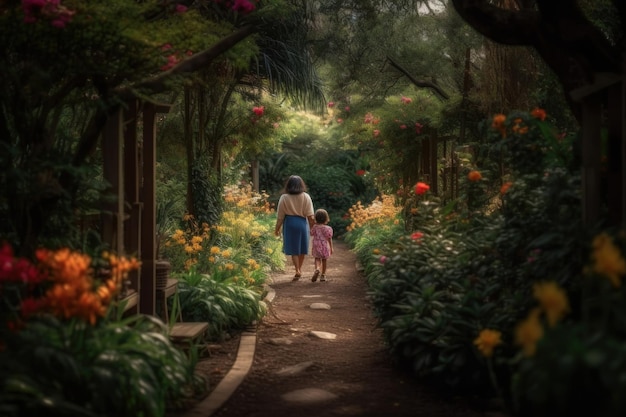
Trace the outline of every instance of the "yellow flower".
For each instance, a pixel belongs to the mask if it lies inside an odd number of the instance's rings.
[[[229,258],[231,256],[231,252],[229,250],[225,250],[222,252],[222,256],[225,258]]]
[[[523,351],[526,356],[533,356],[536,350],[536,344],[543,336],[543,328],[539,320],[540,308],[536,308],[531,311],[526,319],[517,325],[515,333],[515,342],[522,347]]]
[[[209,262],[214,263],[215,263],[216,258],[213,256],[209,256]]]
[[[380,250],[376,248],[372,250],[373,254],[377,255],[380,254]]]
[[[501,332],[496,330],[486,329],[482,329],[478,336],[474,341],[474,343],[479,351],[486,357],[490,357],[493,355],[493,351],[496,346],[502,343],[501,336]]]
[[[210,253],[213,255],[219,255],[221,251],[219,247],[215,246],[212,246],[210,249]]]
[[[266,248],[266,252],[267,254],[271,254],[273,253],[273,249],[271,248]]]
[[[594,238],[592,244],[593,249],[591,257],[594,261],[594,265],[593,270],[597,273],[603,275],[610,280],[611,284],[615,287],[620,287],[621,283],[621,278],[626,272],[626,263],[623,258],[619,249],[613,242],[610,236],[605,233],[601,233]]]
[[[184,249],[186,251],[184,252],[190,253],[190,254],[194,252],[194,248],[190,245],[186,245]]]
[[[232,270],[236,267],[235,266],[234,264],[229,262],[230,263],[225,264],[226,271],[227,270]]]
[[[193,236],[191,240],[192,244],[200,244],[203,240],[204,239],[200,236]]]
[[[569,303],[566,292],[554,282],[546,282],[544,283],[538,283],[534,285],[534,296],[539,302],[541,307],[545,313],[550,326],[554,326],[570,309]]]

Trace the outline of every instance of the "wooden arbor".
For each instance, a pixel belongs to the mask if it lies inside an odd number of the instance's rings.
[[[102,134],[103,168],[104,179],[111,184],[110,193],[116,197],[112,203],[102,209],[102,237],[116,253],[137,256],[141,262],[141,268],[131,277],[130,288],[125,297],[127,309],[135,308],[136,312],[151,315],[155,315],[156,293],[156,273],[155,266],[157,257],[155,240],[156,232],[156,169],[156,122],[157,114],[170,112],[170,105],[156,104],[132,99],[125,109],[120,109],[109,118]]]

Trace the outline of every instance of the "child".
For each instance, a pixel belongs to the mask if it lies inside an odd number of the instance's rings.
[[[326,281],[326,275],[327,259],[333,254],[333,245],[332,241],[333,231],[332,227],[328,226],[329,216],[326,210],[322,209],[318,209],[315,213],[315,223],[311,229],[311,236],[313,237],[312,250],[312,254],[315,259],[315,271],[312,277],[311,282],[316,282],[319,276],[321,282]],[[321,278],[320,275],[320,266],[321,268]]]

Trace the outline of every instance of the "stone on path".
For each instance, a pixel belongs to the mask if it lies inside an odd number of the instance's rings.
[[[330,310],[331,308],[332,307],[328,304],[324,303],[314,303],[310,305],[311,310],[312,309],[323,310]]]
[[[275,345],[289,345],[293,343],[293,342],[290,338],[284,337],[281,337],[277,338],[271,338],[266,341],[269,343]]]
[[[290,376],[298,374],[304,371],[310,367],[315,363],[311,361],[307,361],[291,366],[290,366],[283,368],[276,372],[277,375],[286,376]]]
[[[320,331],[310,331],[309,334],[313,336],[317,337],[321,339],[332,340],[336,339],[336,334],[328,332]]]
[[[336,399],[337,395],[327,391],[321,389],[315,388],[308,388],[292,391],[283,395],[282,394],[282,399],[289,402],[307,403],[307,404],[326,401]]]

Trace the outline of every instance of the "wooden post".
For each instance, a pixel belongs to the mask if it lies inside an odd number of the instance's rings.
[[[607,105],[607,116],[608,124],[607,129],[608,137],[607,186],[607,192],[606,196],[608,207],[609,224],[616,226],[620,226],[624,220],[624,202],[623,177],[624,163],[623,159],[624,151],[623,135],[624,123],[623,115],[624,107],[623,83],[619,83],[608,88]]]
[[[143,151],[140,157],[142,161],[142,185],[140,194],[142,206],[141,227],[141,259],[142,265],[140,279],[140,303],[139,310],[141,314],[155,315],[156,295],[156,262],[158,254],[156,252],[156,135],[156,114],[169,112],[171,106],[145,103],[143,110]]]
[[[601,185],[601,101],[598,94],[592,94],[582,99],[582,175],[583,223],[587,226],[595,226],[600,219]]]
[[[110,244],[112,250],[121,255],[124,251],[123,229],[124,207],[123,159],[122,134],[123,126],[122,119],[122,112],[120,109],[109,117],[104,127],[102,137],[103,163],[103,177],[110,185],[109,192],[117,197],[113,203],[106,203],[102,216],[102,237],[104,242]]]
[[[156,232],[156,119],[156,106],[151,103],[145,103],[143,111],[143,165],[142,169],[143,179],[142,195],[143,211],[141,222],[141,258],[142,266],[140,280],[140,312],[144,314],[155,315],[156,293],[156,270],[155,266],[157,257],[155,240]]]
[[[141,212],[142,205],[140,197],[140,162],[137,133],[138,100],[133,100],[128,103],[128,107],[124,113],[124,177],[125,201],[129,205],[130,213],[130,217],[125,223],[125,234],[124,232],[126,250],[130,255],[139,257],[141,250]],[[136,271],[132,271],[129,275],[131,289],[140,292],[139,280],[140,270]]]

